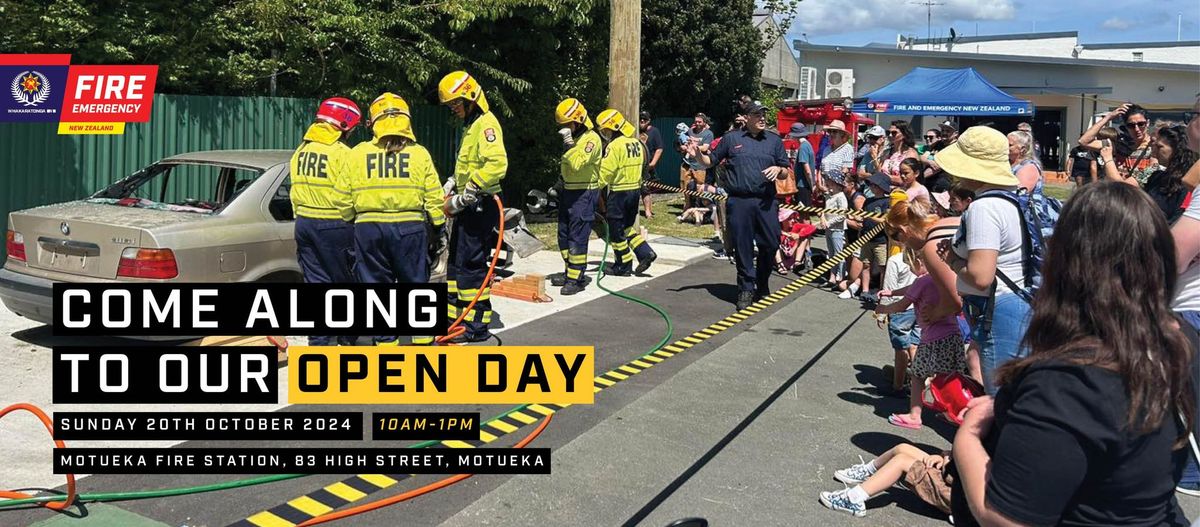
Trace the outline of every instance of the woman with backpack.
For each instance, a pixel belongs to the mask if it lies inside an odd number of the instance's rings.
[[[957,289],[964,301],[964,307],[972,322],[972,341],[978,343],[984,386],[990,395],[996,392],[994,373],[1003,364],[1027,354],[1021,345],[1029,320],[1030,306],[1022,289],[1031,287],[1037,267],[1031,260],[1034,255],[1024,250],[1027,233],[1016,195],[1019,179],[1012,173],[1008,152],[1008,141],[1005,135],[989,127],[977,126],[965,131],[956,143],[940,152],[938,158],[943,169],[958,179],[961,186],[975,192],[976,198],[964,213],[957,231],[952,239],[939,242],[939,253],[957,276]]]

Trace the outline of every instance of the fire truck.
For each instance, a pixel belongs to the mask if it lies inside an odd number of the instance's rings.
[[[875,125],[875,121],[864,115],[855,113],[849,110],[852,105],[852,99],[815,99],[811,100],[788,100],[780,102],[776,120],[780,136],[786,137],[793,123],[800,122],[808,125],[809,136],[807,137],[815,151],[819,151],[821,137],[816,133],[818,129],[835,120],[841,120],[851,132],[851,145],[857,149],[859,134],[867,128]]]

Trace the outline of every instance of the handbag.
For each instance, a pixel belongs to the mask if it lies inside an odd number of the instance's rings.
[[[781,196],[786,196],[796,194],[798,190],[795,173],[793,168],[789,167],[786,174],[786,177],[778,178],[774,181],[776,188],[776,195]]]

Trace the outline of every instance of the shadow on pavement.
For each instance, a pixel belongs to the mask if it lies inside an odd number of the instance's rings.
[[[712,283],[708,284],[700,284],[671,289],[667,289],[668,291],[677,292],[702,289],[707,291],[710,295],[722,301],[730,303],[735,303],[737,299],[738,289],[736,284],[730,283]]]

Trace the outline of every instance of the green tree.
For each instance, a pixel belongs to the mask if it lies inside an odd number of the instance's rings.
[[[760,33],[752,24],[755,0],[656,0],[643,2],[642,55],[642,106],[657,115],[692,115],[697,112],[704,112],[720,121],[728,120],[733,111],[733,101],[741,94],[757,94],[763,56]]]

